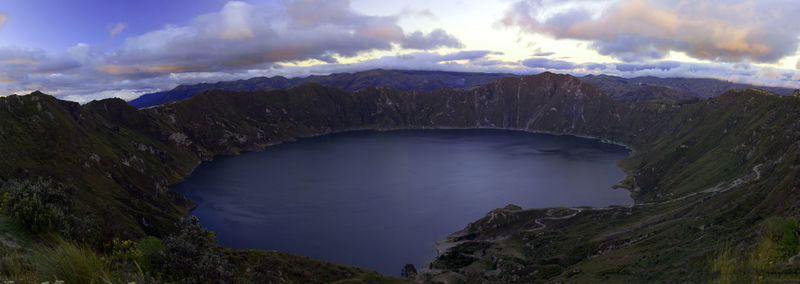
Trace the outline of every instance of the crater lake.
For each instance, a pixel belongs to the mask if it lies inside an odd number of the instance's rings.
[[[219,244],[231,248],[278,250],[339,263],[362,266],[389,275],[398,275],[406,262],[421,268],[436,255],[435,243],[480,218],[493,209],[513,204],[526,208],[581,206],[629,205],[633,202],[627,190],[611,188],[626,176],[616,162],[628,157],[630,150],[621,146],[573,136],[526,133],[518,131],[481,129],[451,130],[353,131],[308,138],[269,147],[262,151],[219,157],[198,166],[187,179],[172,187],[199,203],[190,214],[199,217],[202,224],[217,233]]]

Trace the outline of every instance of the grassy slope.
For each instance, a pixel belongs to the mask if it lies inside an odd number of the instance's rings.
[[[701,100],[701,98],[666,87],[660,86],[646,86],[632,90],[614,99],[625,102],[633,102],[648,101],[669,104],[684,104],[697,102]]]
[[[702,279],[711,277],[703,263],[720,247],[717,243],[754,244],[756,224],[768,215],[797,215],[795,181],[797,157],[797,98],[775,96],[756,91],[732,92],[721,97],[689,105],[616,102],[593,87],[569,76],[546,73],[534,76],[505,78],[475,89],[458,91],[404,92],[383,88],[367,88],[352,93],[312,84],[292,89],[241,93],[210,91],[187,100],[138,111],[119,100],[105,100],[80,106],[41,95],[0,97],[0,151],[10,158],[0,162],[0,175],[6,178],[21,178],[45,175],[80,187],[80,205],[100,219],[107,235],[140,236],[145,233],[161,236],[170,230],[170,222],[185,213],[190,203],[162,186],[181,180],[198,162],[218,155],[256,149],[298,137],[357,128],[389,129],[394,128],[490,127],[593,136],[629,144],[638,152],[622,166],[630,175],[623,185],[630,187],[637,202],[660,202],[707,189],[719,183],[751,174],[754,166],[762,163],[762,173],[777,172],[724,193],[708,194],[653,206],[582,212],[571,218],[547,221],[561,224],[538,231],[524,232],[537,217],[520,216],[509,224],[475,232],[477,238],[511,234],[507,242],[513,268],[496,277],[513,281],[514,269],[521,273],[538,266],[551,277],[600,280]],[[241,252],[242,266],[269,256],[259,252]],[[276,265],[281,269],[295,267]]]
[[[46,95],[35,93],[28,96],[11,96],[0,99],[0,152],[5,157],[0,163],[0,175],[7,178],[30,178],[38,176],[46,176],[79,187],[77,209],[98,220],[98,224],[108,229],[107,233],[129,237],[145,234],[163,234],[175,220],[181,217],[186,211],[184,204],[190,204],[180,196],[157,187],[155,182],[162,186],[178,181],[187,174],[198,160],[188,151],[170,146],[126,125],[122,120],[145,121],[138,112],[125,112],[119,109],[128,107],[120,100],[111,100],[91,103],[84,106],[58,100]],[[110,116],[120,116],[119,121]]]
[[[209,90],[244,91],[251,91],[275,89],[287,89],[300,86],[309,83],[315,83],[344,90],[352,91],[374,86],[386,87],[401,90],[409,90],[428,91],[447,88],[467,89],[483,85],[501,77],[514,75],[508,74],[429,71],[391,70],[376,69],[354,73],[338,73],[321,76],[311,76],[303,78],[287,78],[279,76],[269,78],[263,77],[258,77],[245,80],[227,81],[212,83],[203,83],[191,85],[181,85],[171,90],[144,95],[129,102],[132,106],[141,107],[147,107],[159,105],[169,102],[186,99],[198,94]]]
[[[166,186],[183,179],[200,160],[197,155],[161,134],[172,133],[170,126],[163,124],[119,100],[113,99],[90,103],[83,106],[58,100],[43,94],[36,93],[26,96],[11,96],[0,99],[0,152],[5,159],[0,159],[0,178],[32,178],[44,176],[76,186],[76,211],[98,223],[101,243],[113,238],[134,239],[147,234],[162,237],[168,234],[176,221],[181,219],[193,203],[177,193],[168,190]],[[248,259],[265,274],[241,272],[234,274],[252,276],[259,280],[320,283],[346,279],[379,279],[395,281],[365,269],[324,262],[285,253],[230,250],[228,256],[233,260]],[[87,249],[57,244],[28,237],[22,249],[6,248],[4,254],[22,256],[38,251],[46,255],[52,245],[53,253],[64,250]],[[20,239],[21,233],[2,229],[9,239]],[[249,266],[245,261],[233,262],[240,267]],[[17,276],[34,277],[27,272]]]
[[[717,277],[710,267],[711,260],[724,248],[733,247],[749,252],[758,243],[761,224],[769,216],[798,216],[797,166],[800,162],[800,148],[796,142],[800,136],[800,127],[796,110],[800,109],[800,99],[773,95],[757,90],[728,92],[722,96],[672,112],[666,124],[653,129],[661,138],[650,144],[636,145],[637,153],[622,166],[636,177],[634,196],[638,203],[653,202],[647,205],[583,211],[571,218],[542,220],[548,227],[538,230],[530,230],[539,226],[532,221],[540,218],[546,210],[536,210],[507,212],[510,222],[490,222],[492,215],[480,220],[464,229],[477,240],[506,239],[498,242],[475,263],[499,261],[502,273],[488,278],[506,282],[551,280],[562,280],[582,282],[671,282],[678,281],[703,282]],[[744,183],[725,192],[691,194],[734,180],[741,178]],[[459,270],[463,275],[486,270],[482,264]],[[796,273],[799,269],[788,266],[775,273]],[[752,170],[759,164],[760,180]],[[781,279],[796,279],[796,275]],[[633,186],[632,177],[627,180]]]

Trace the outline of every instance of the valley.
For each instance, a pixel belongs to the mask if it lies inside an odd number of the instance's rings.
[[[76,187],[74,213],[95,220],[98,239],[135,239],[148,235],[163,238],[175,231],[175,225],[195,204],[168,187],[186,177],[198,163],[220,156],[255,150],[297,138],[356,129],[496,128],[595,137],[628,145],[636,152],[619,164],[629,176],[618,185],[629,190],[636,204],[651,204],[600,210],[560,208],[520,210],[512,207],[492,211],[488,217],[475,221],[449,241],[464,241],[433,261],[434,269],[421,280],[474,279],[491,282],[568,281],[666,281],[711,280],[722,276],[743,279],[768,271],[778,280],[797,271],[788,254],[797,254],[796,248],[768,245],[782,240],[761,237],[784,232],[768,225],[798,216],[797,166],[800,156],[799,99],[755,89],[728,92],[713,98],[686,104],[616,101],[595,87],[569,75],[545,74],[502,78],[470,90],[402,91],[377,86],[349,92],[312,83],[285,90],[242,92],[211,90],[186,100],[139,110],[116,98],[80,104],[57,100],[42,93],[0,98],[0,149],[8,157],[0,162],[0,178],[6,180],[45,177]],[[254,281],[320,282],[318,273],[304,275],[302,265],[275,264],[310,261],[281,253],[229,250],[226,256],[236,276]],[[332,269],[325,279],[344,279],[376,273],[326,263]],[[727,250],[743,254],[734,259],[746,259],[756,249],[776,256],[763,266],[758,258],[745,262],[728,261]],[[717,260],[746,268],[732,271],[713,268]],[[730,190],[708,190],[719,185]]]

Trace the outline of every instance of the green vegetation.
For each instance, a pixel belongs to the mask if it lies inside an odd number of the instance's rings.
[[[432,263],[432,267],[450,270],[457,270],[471,264],[477,260],[476,254],[477,255],[483,254],[485,250],[489,248],[492,244],[488,242],[467,242],[456,245],[443,255],[439,257]]]
[[[136,244],[136,250],[141,253],[141,257],[139,257],[139,263],[144,270],[149,271],[156,271],[162,267],[163,267],[163,254],[165,249],[163,243],[157,238],[150,236],[140,239]]]
[[[112,254],[106,255],[99,254],[90,247],[65,240],[57,236],[44,236],[43,238],[29,248],[0,248],[0,281],[15,281],[21,283],[40,283],[45,282],[56,283],[60,281],[64,283],[126,283],[130,282],[149,283],[155,280],[136,267],[140,257],[134,254],[129,255],[124,259],[118,259],[119,255]]]
[[[405,278],[409,280],[413,280],[416,276],[418,272],[416,268],[413,264],[406,264],[401,271],[401,277]]]
[[[32,233],[40,233],[62,229],[66,227],[64,223],[69,210],[68,205],[68,192],[74,190],[61,185],[54,185],[51,180],[39,180],[34,182],[28,181],[11,181],[3,183],[0,187],[0,209],[3,209],[4,213],[10,216],[17,225]]]
[[[754,248],[743,247],[739,250],[729,246],[724,247],[711,262],[711,271],[717,275],[713,282],[720,283],[745,282],[779,282],[794,283],[800,276],[800,260],[796,260],[799,251],[798,238],[800,234],[800,224],[796,218],[771,217],[765,220],[760,231],[760,240]]]
[[[625,102],[642,102],[647,101],[660,104],[684,104],[695,103],[701,101],[699,97],[678,91],[667,87],[659,86],[644,86],[630,91],[614,99]]]
[[[81,105],[62,101],[40,94],[0,97],[0,178],[11,180],[2,184],[3,200],[0,233],[5,278],[52,279],[55,265],[38,265],[74,259],[83,267],[98,265],[94,258],[104,259],[89,277],[98,282],[137,279],[180,281],[193,277],[232,278],[255,282],[398,281],[365,269],[331,263],[279,252],[233,250],[214,246],[214,234],[202,229],[196,220],[181,221],[194,203],[166,187],[182,179],[202,160],[261,148],[300,137],[354,129],[438,128],[500,128],[588,136],[625,143],[637,151],[620,165],[629,175],[621,185],[630,190],[638,205],[629,207],[524,210],[514,207],[494,210],[452,237],[465,242],[436,260],[445,278],[497,282],[699,282],[720,279],[772,279],[772,275],[792,275],[792,268],[783,268],[796,253],[796,222],[800,183],[800,99],[753,89],[729,92],[697,103],[677,104],[645,102],[625,103],[615,101],[594,87],[570,76],[545,73],[534,76],[503,78],[475,89],[410,92],[370,87],[352,92],[310,84],[291,89],[238,93],[216,90],[161,106],[139,110],[116,98]],[[48,260],[36,251],[62,255]],[[435,275],[418,275],[417,279],[442,279]],[[200,268],[208,270],[204,276],[190,273]],[[66,241],[52,241],[53,234]],[[730,271],[747,270],[742,276]]]
[[[178,280],[195,283],[209,280],[214,281],[232,278],[233,276],[230,272],[231,268],[223,256],[222,248],[217,246],[215,233],[203,228],[196,217],[193,216],[182,222],[178,234],[167,237],[163,242],[164,248],[164,263],[163,268],[165,273],[169,273],[169,277]]]
[[[168,237],[163,242],[151,236],[134,241],[115,238],[104,246],[104,250],[99,251],[89,246],[67,240],[55,234],[30,235],[9,220],[0,219],[0,232],[13,233],[0,236],[0,281],[14,281],[18,283],[128,283],[132,282],[141,283],[174,282],[185,283],[212,283],[229,281],[249,283],[255,279],[301,283],[327,283],[348,279],[354,283],[405,283],[399,279],[382,276],[366,269],[335,264],[279,252],[251,251],[239,251],[222,248],[216,245],[214,233],[201,227],[195,217],[181,222],[179,233]],[[10,239],[11,235],[27,238],[23,243],[20,239]],[[276,270],[287,274],[277,274]]]
[[[221,281],[235,279],[246,281],[250,279],[234,273],[240,268],[229,264],[229,259],[237,260],[244,252],[229,251],[217,246],[215,234],[203,228],[194,216],[176,224],[176,233],[166,237],[163,241],[151,235],[135,241],[115,237],[103,245],[86,241],[94,239],[91,229],[80,234],[74,228],[87,228],[82,219],[72,214],[71,197],[75,189],[46,179],[38,178],[33,181],[4,181],[0,190],[0,258],[0,281],[14,281],[24,283],[53,282],[66,283],[122,283],[185,282],[192,283]],[[303,270],[330,275],[326,281],[350,278],[364,280],[395,281],[364,269],[345,269],[341,272],[307,269],[310,259],[300,259],[295,267],[280,267],[281,271]],[[326,269],[343,266],[320,262],[318,266]],[[303,282],[316,276],[311,275],[294,279],[298,282]],[[258,279],[273,279],[276,275],[268,275]],[[274,266],[262,270],[273,271]],[[248,266],[252,263],[237,263]]]
[[[73,211],[73,196],[75,191],[73,187],[56,183],[49,179],[40,178],[33,181],[21,181],[13,180],[5,182],[0,182],[0,214],[5,214],[20,228],[31,234],[56,233],[72,240],[76,240],[87,243],[95,243],[98,230],[91,216],[80,216]]]
[[[36,249],[32,252],[18,252],[6,254],[3,259],[1,279],[27,282],[64,281],[68,283],[111,283],[115,278],[107,262],[93,251],[62,239],[54,239],[47,244]]]

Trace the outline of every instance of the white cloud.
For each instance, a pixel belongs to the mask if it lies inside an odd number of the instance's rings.
[[[270,2],[258,5],[235,1],[228,2],[217,12],[197,16],[186,24],[177,26],[168,26],[136,36],[127,37],[115,51],[104,51],[103,47],[80,43],[61,52],[49,52],[39,49],[0,46],[0,77],[6,92],[27,91],[34,85],[46,92],[63,95],[80,102],[76,96],[100,97],[115,94],[125,97],[132,90],[172,88],[177,81],[191,76],[175,76],[174,74],[214,74],[206,80],[226,80],[242,78],[231,75],[246,76],[248,70],[269,69],[283,63],[314,59],[332,63],[339,57],[353,57],[363,53],[379,50],[389,51],[401,46],[422,50],[462,46],[460,41],[440,28],[428,33],[406,31],[397,24],[398,16],[371,16],[354,11],[347,0],[291,0],[279,2]],[[117,23],[107,27],[110,37],[118,36],[126,30],[127,24]],[[104,90],[129,90],[107,92]]]
[[[611,4],[604,10],[590,9],[585,0],[572,0],[560,1],[561,9],[551,9],[553,0],[521,0],[512,5],[499,23],[503,26],[519,28],[522,33],[546,34],[559,39],[566,38],[592,41],[591,47],[603,55],[610,55],[625,61],[643,61],[662,58],[672,51],[681,51],[694,58],[732,62],[747,60],[758,62],[774,62],[797,51],[799,30],[797,26],[795,15],[800,14],[800,5],[788,0],[721,0],[699,1],[671,0],[621,0]]]
[[[229,2],[222,10],[219,14],[222,21],[222,31],[220,34],[220,38],[226,40],[240,40],[252,38],[255,36],[250,26],[251,18],[253,6],[243,2]]]
[[[417,31],[405,37],[401,42],[403,48],[414,49],[420,49],[424,50],[433,49],[440,47],[444,47],[463,48],[463,44],[453,36],[441,29],[435,29],[426,35],[419,31]]]
[[[125,23],[118,23],[114,25],[109,27],[109,34],[112,38],[119,34],[127,28],[127,24]]]
[[[265,67],[276,62],[302,61],[312,59],[335,63],[335,56],[352,57],[372,50],[392,50],[394,44],[425,50],[447,47],[461,47],[461,41],[440,29],[427,34],[418,31],[408,34],[398,25],[396,17],[370,16],[353,11],[347,1],[298,0],[285,2],[272,6],[253,5],[242,2],[228,2],[220,12],[207,14],[198,17],[186,26],[172,26],[127,39],[105,66],[97,70],[115,74],[132,74],[186,71],[216,71],[243,68]]]
[[[21,93],[37,89],[68,99],[81,102],[113,96],[129,99],[142,93],[173,88],[177,85],[248,78],[256,76],[300,76],[338,72],[353,72],[376,68],[515,73],[528,74],[550,71],[579,75],[603,73],[622,76],[709,77],[766,85],[799,85],[800,59],[796,70],[764,69],[758,60],[767,61],[769,53],[746,52],[723,52],[703,45],[695,39],[710,29],[736,42],[749,43],[763,39],[773,54],[780,54],[779,46],[796,46],[796,42],[783,44],[773,36],[796,32],[786,27],[773,28],[772,18],[783,24],[788,16],[781,14],[771,15],[764,24],[753,23],[764,9],[761,5],[750,10],[742,8],[748,1],[739,1],[721,11],[711,13],[709,26],[693,30],[692,21],[703,18],[697,12],[687,13],[678,5],[700,5],[705,2],[670,0],[625,0],[603,1],[581,0],[543,0],[518,2],[519,11],[509,11],[502,23],[510,27],[518,27],[524,32],[549,34],[556,37],[585,39],[597,51],[632,61],[626,63],[590,62],[585,58],[578,62],[568,57],[556,57],[558,49],[530,50],[531,58],[508,59],[501,53],[485,50],[467,50],[443,53],[440,47],[463,48],[461,41],[447,31],[433,27],[425,32],[404,29],[398,22],[401,18],[426,16],[427,12],[406,12],[392,16],[367,15],[353,10],[348,0],[289,0],[256,4],[229,2],[217,12],[201,15],[182,25],[165,27],[135,36],[129,36],[124,23],[109,26],[110,36],[127,36],[117,50],[103,50],[102,46],[79,43],[62,52],[4,46],[0,51],[0,91]],[[704,63],[686,63],[690,58],[664,62],[654,60],[673,48],[702,59],[703,50],[712,50],[715,58]],[[619,5],[635,2],[654,9],[640,16],[633,15],[636,9]],[[737,31],[748,29],[767,32],[736,38]],[[311,58],[325,63],[312,66],[294,66],[296,62],[314,62]],[[703,12],[716,6],[722,0],[715,0],[698,9]],[[733,22],[722,14],[737,12],[741,22]],[[678,35],[673,42],[663,41],[670,36],[674,26]],[[362,54],[377,56],[370,59],[353,59]],[[788,5],[784,12],[789,13],[799,5]],[[670,17],[686,21],[671,25]],[[348,58],[349,64],[338,63],[337,58]],[[650,21],[648,17],[658,18],[659,12],[664,14],[660,20]],[[620,19],[632,22],[632,27],[624,26]],[[738,57],[745,58],[738,63],[731,62]],[[779,3],[774,0],[762,3]]]
[[[87,103],[93,100],[99,100],[109,98],[119,98],[127,101],[128,100],[134,99],[144,94],[156,91],[153,89],[148,89],[144,90],[138,89],[133,90],[131,89],[120,89],[116,90],[106,90],[93,93],[85,94],[78,94],[58,96],[59,99],[68,100],[76,102],[83,104]]]

